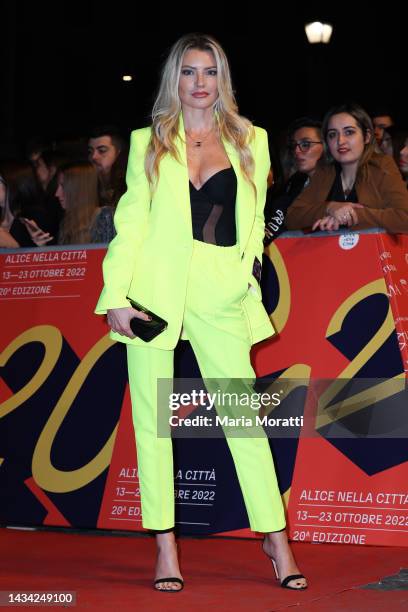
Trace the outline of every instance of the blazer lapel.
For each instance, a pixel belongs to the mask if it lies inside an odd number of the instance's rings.
[[[228,142],[223,140],[224,147],[237,177],[237,187],[236,210],[235,218],[236,218],[237,237],[241,256],[242,256],[250,235],[255,217],[255,209],[256,205],[255,196],[252,186],[244,177],[241,170],[239,156],[234,147]]]
[[[175,142],[179,157],[179,161],[175,159],[168,153],[163,157],[160,163],[160,188],[165,189],[171,192],[167,197],[172,197],[173,203],[182,213],[191,228],[191,213],[190,198],[188,169],[186,156],[185,135],[183,118],[180,112],[179,121],[179,132]]]

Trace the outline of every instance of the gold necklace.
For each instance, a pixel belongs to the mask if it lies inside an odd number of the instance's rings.
[[[195,138],[194,139],[186,129],[185,132],[189,139],[193,142],[193,146],[196,147],[201,147],[203,142],[207,139],[210,134],[210,133],[214,131],[214,128],[211,128],[203,137],[199,139]]]

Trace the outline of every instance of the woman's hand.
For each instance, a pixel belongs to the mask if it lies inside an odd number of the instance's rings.
[[[329,216],[334,217],[338,221],[340,225],[346,225],[349,227],[358,224],[357,208],[364,208],[364,206],[358,203],[346,202],[339,202],[329,201],[326,210]]]
[[[328,215],[318,220],[313,224],[312,229],[313,231],[317,229],[324,231],[335,231],[339,229],[340,224],[335,217],[331,216],[332,215]]]
[[[137,310],[132,307],[122,307],[124,308],[109,309],[107,312],[107,318],[108,324],[113,332],[119,333],[121,335],[133,339],[136,337],[133,333],[130,327],[130,320],[135,317],[146,321],[151,318],[143,312]]]
[[[36,221],[25,218],[19,218],[24,225],[29,233],[32,240],[37,246],[44,246],[54,238],[48,232],[44,232],[36,223]]]

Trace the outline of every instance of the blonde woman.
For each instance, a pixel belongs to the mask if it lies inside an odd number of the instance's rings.
[[[127,174],[127,191],[119,202],[115,216],[117,235],[111,243],[103,265],[105,285],[96,309],[97,314],[106,313],[113,338],[127,344],[128,367],[138,456],[138,466],[142,504],[143,527],[155,531],[158,552],[154,588],[167,592],[180,591],[184,585],[179,566],[174,531],[174,482],[171,438],[157,435],[157,380],[173,378],[173,352],[179,338],[188,338],[195,352],[203,379],[255,379],[250,360],[250,345],[274,334],[271,323],[263,307],[257,277],[263,250],[264,221],[263,212],[270,164],[266,132],[239,115],[233,94],[228,64],[224,51],[212,37],[194,34],[184,36],[173,46],[165,63],[158,94],[152,113],[152,127],[133,131]],[[265,533],[264,552],[276,563],[282,586],[295,589],[306,589],[306,580],[299,572],[290,550],[285,530],[285,517],[267,437],[226,437],[234,460],[252,530]],[[133,334],[130,325],[134,317],[148,321],[148,315],[130,306],[127,296],[167,321],[168,327],[148,343]]]

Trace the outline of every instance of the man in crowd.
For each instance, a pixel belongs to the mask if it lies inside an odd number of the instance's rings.
[[[99,184],[99,197],[101,206],[108,205],[115,207],[119,198],[126,191],[125,179],[128,151],[128,146],[117,128],[113,126],[101,126],[93,130],[88,141],[88,159],[94,166],[98,174]]]

